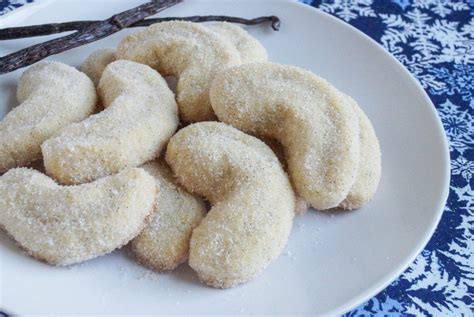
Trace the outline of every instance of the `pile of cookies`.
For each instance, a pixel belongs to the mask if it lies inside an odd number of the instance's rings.
[[[296,67],[269,63],[264,47],[240,27],[225,23],[204,26],[188,22],[174,21],[156,24],[124,38],[115,49],[102,49],[91,54],[79,70],[57,62],[45,62],[34,65],[24,72],[18,84],[18,105],[0,123],[0,179],[0,225],[33,257],[55,265],[67,265],[80,262],[108,253],[126,244],[140,263],[156,271],[168,271],[187,261],[203,282],[214,287],[225,288],[250,280],[264,270],[282,251],[290,234],[294,216],[311,206],[320,210],[335,208],[356,209],[368,202],[376,192],[381,172],[380,148],[371,123],[354,100],[311,72]],[[24,167],[41,158],[44,164],[44,172]],[[176,96],[162,76],[172,76],[177,79]],[[212,206],[208,212],[205,201]]]

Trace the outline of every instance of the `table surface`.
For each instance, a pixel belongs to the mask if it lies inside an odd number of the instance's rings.
[[[346,316],[474,316],[474,103],[474,0],[449,1],[445,0],[299,0],[337,17],[366,33],[390,52],[415,76],[429,95],[436,107],[443,123],[450,144],[451,166],[451,180],[449,197],[440,224],[427,246],[404,273],[383,291],[351,312]],[[0,0],[0,16],[30,3],[35,0]]]

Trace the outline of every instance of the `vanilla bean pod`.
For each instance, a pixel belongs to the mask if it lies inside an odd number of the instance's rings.
[[[82,45],[101,39],[119,31],[138,21],[142,20],[182,1],[183,0],[154,0],[141,5],[137,7],[114,15],[108,19],[101,21],[96,21],[72,34],[68,35],[28,47],[0,58],[0,74],[8,73],[22,67],[30,65],[51,55],[57,54]]]
[[[16,27],[0,29],[0,40],[8,40],[31,37],[48,35],[65,32],[80,30],[93,24],[99,21],[71,21],[73,22],[56,23]],[[246,25],[255,25],[270,22],[273,30],[278,31],[281,23],[280,20],[277,16],[264,16],[251,19],[239,18],[239,17],[216,15],[209,15],[205,16],[174,17],[154,18],[150,18],[138,21],[128,26],[129,27],[142,27],[151,25],[156,23],[175,20],[195,22],[210,22],[215,21],[236,23]]]
[[[240,24],[247,25],[255,25],[270,22],[273,30],[277,31],[280,29],[281,23],[280,19],[276,16],[263,16],[251,19],[230,16],[218,15],[209,15],[205,16],[200,16],[178,17],[151,18],[140,21],[130,26],[133,27],[137,27],[148,26],[155,23],[177,20],[180,21],[186,21],[199,23],[204,22],[227,22]]]

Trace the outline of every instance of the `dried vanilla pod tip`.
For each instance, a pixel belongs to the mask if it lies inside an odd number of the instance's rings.
[[[0,177],[0,225],[32,256],[53,265],[67,265],[84,261],[108,253],[126,244],[140,232],[146,223],[146,219],[153,209],[157,189],[154,179],[143,170],[136,168],[125,170],[115,175],[103,178],[92,183],[73,186],[61,186],[44,174],[28,168],[14,168]]]
[[[189,125],[181,130],[171,138],[166,151],[166,160],[174,172],[179,182],[191,192],[203,196],[211,203],[212,207],[200,224],[193,230],[190,246],[189,264],[204,283],[217,288],[228,288],[247,281],[261,273],[273,260],[279,256],[286,243],[291,230],[295,204],[294,195],[288,178],[272,150],[261,141],[223,123],[213,122],[202,122]]]
[[[145,266],[159,272],[173,270],[180,264],[188,260],[189,252],[189,245],[193,229],[198,225],[206,212],[206,207],[202,199],[189,193],[180,185],[176,181],[171,170],[163,159],[159,159],[140,166],[154,178],[160,188],[156,196],[155,210],[150,218],[150,221],[140,233],[139,235],[130,242],[130,250],[138,261]]]
[[[283,146],[290,176],[297,195],[308,201],[314,208],[322,210],[337,207],[347,196],[355,181],[359,162],[359,121],[351,105],[343,95],[329,83],[310,72],[297,67],[270,63],[251,63],[230,68],[216,76],[211,86],[210,97],[213,109],[220,120],[250,134],[276,139]]]
[[[91,116],[79,123],[69,125],[52,138],[43,143],[42,150],[44,162],[47,173],[63,184],[75,184],[89,182],[102,177],[113,174],[127,167],[135,167],[159,156],[161,151],[176,130],[179,123],[174,95],[168,87],[166,82],[159,73],[147,66],[130,61],[118,60],[107,66],[100,80],[98,91],[105,109],[101,112]]]
[[[18,83],[17,96],[20,105],[12,109],[0,123],[0,173],[4,172],[13,167],[24,166],[41,158],[41,144],[65,126],[71,123],[81,121],[94,111],[97,99],[94,85],[88,77],[74,68],[58,62],[41,62],[27,69],[22,75]]]
[[[164,76],[174,76],[178,78],[177,89],[177,99],[180,117],[184,122],[195,122],[215,119],[209,100],[209,89],[212,79],[222,70],[241,63],[239,52],[231,43],[206,27],[195,23],[178,21],[171,21],[152,25],[141,31],[126,36],[119,44],[117,48],[117,58],[130,60],[148,65],[156,69]]]

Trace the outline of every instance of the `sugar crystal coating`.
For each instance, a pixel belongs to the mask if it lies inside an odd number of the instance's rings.
[[[192,234],[190,249],[189,264],[197,273],[200,279],[207,284],[215,287],[226,288],[248,281],[260,273],[280,254],[286,243],[291,230],[295,207],[294,196],[288,178],[274,153],[261,141],[223,123],[211,122],[203,122],[187,126],[171,138],[167,148],[166,159],[180,183],[190,191],[207,198],[213,207]]]
[[[220,22],[218,23],[214,23],[208,26],[211,31],[215,32],[223,37],[231,43],[236,48],[239,53],[242,65],[243,64],[255,62],[265,62],[268,58],[268,54],[266,50],[262,45],[257,39],[253,37],[241,27],[227,22]]]
[[[241,60],[237,49],[227,40],[204,26],[189,22],[172,21],[154,24],[139,32],[126,36],[119,44],[117,48],[117,58],[131,60],[148,65],[156,69],[164,76],[174,76],[178,78],[177,89],[177,98],[181,120],[188,122],[202,121],[215,119],[209,100],[209,84],[218,72],[231,66],[240,64]]]
[[[285,150],[289,173],[297,194],[308,201],[317,209],[326,209],[337,207],[346,197],[355,181],[359,159],[359,127],[358,120],[351,106],[339,91],[329,83],[310,72],[296,67],[269,63],[253,63],[233,67],[219,74],[213,81],[210,92],[212,106],[219,119],[244,131],[255,135],[273,138],[279,141]]]
[[[362,110],[352,98],[348,96],[345,96],[351,105],[358,118],[359,126],[360,157],[355,181],[346,198],[341,203],[339,206],[344,209],[350,210],[359,208],[372,199],[377,189],[381,175],[381,155],[380,146],[371,122]]]
[[[0,225],[24,248],[34,257],[55,265],[66,265],[83,261],[108,253],[125,244],[140,232],[145,224],[146,218],[153,209],[156,190],[154,179],[143,170],[136,168],[124,170],[118,174],[104,178],[91,183],[74,186],[59,186],[55,181],[38,171],[26,168],[14,168],[0,177]]]
[[[274,139],[264,137],[259,138],[268,146],[270,147],[279,160],[283,167],[286,173],[288,171],[287,162],[284,155],[284,150],[281,144]],[[302,215],[307,212],[311,205],[304,199],[300,197],[295,194],[295,215]]]
[[[178,125],[177,108],[173,93],[168,87],[165,80],[154,70],[147,66],[130,61],[118,60],[108,65],[101,78],[98,89],[105,110],[89,117],[82,122],[70,125],[42,145],[42,152],[47,173],[63,184],[76,184],[90,181],[116,173],[124,168],[138,166],[158,156],[168,140],[176,130]]]
[[[172,270],[188,259],[189,251],[189,245],[193,229],[198,225],[205,214],[206,210],[205,205],[202,199],[189,193],[175,180],[172,172],[166,163],[163,159],[157,159],[142,166],[155,180],[159,185],[160,189],[156,197],[155,210],[151,216],[150,223],[145,226],[138,236],[131,241],[130,246],[132,252],[139,262],[156,271],[165,271]]]
[[[205,26],[217,35],[222,42],[227,42],[236,49],[240,58],[240,63],[263,62],[268,59],[268,55],[265,49],[260,43],[259,41],[250,35],[241,27],[225,22],[220,22]],[[117,59],[116,50],[111,48],[102,48],[91,53],[86,59],[81,66],[81,70],[91,78],[97,86],[102,73],[107,65]],[[144,64],[150,63],[149,61]]]
[[[115,52],[115,48],[102,48],[92,52],[81,65],[80,70],[84,73],[93,81],[94,85],[98,85],[103,72],[108,64],[113,63],[116,59]]]
[[[73,122],[77,122],[83,119],[93,112],[97,101],[94,85],[88,77],[74,68],[58,62],[41,62],[30,67],[23,73],[18,84],[17,97],[20,105],[11,110],[0,123],[0,173],[17,166],[24,166],[31,162],[41,158],[41,151],[40,147],[43,142],[65,126]]]
[[[372,199],[377,189],[381,174],[381,158],[380,147],[373,127],[369,119],[353,99],[348,96],[343,94],[349,104],[351,104],[359,120],[359,135],[360,155],[356,178],[347,196],[338,207],[349,210],[361,208],[365,204]],[[262,140],[271,148],[282,164],[285,170],[288,170],[287,162],[282,144],[273,139],[263,137]],[[295,207],[295,214],[303,214],[310,208],[310,204],[303,198],[296,196]]]

